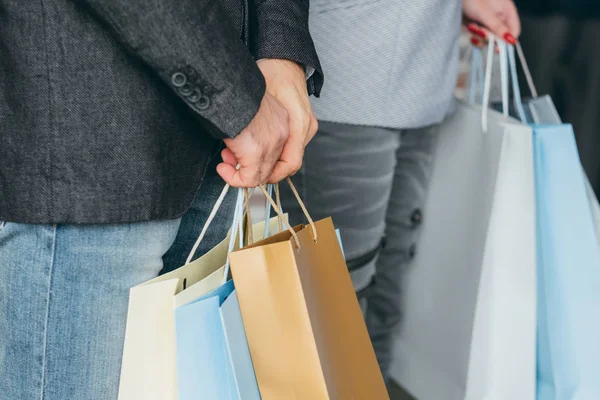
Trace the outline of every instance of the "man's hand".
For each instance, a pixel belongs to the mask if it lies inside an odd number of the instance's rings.
[[[280,159],[283,149],[289,137],[289,126],[288,113],[279,101],[267,92],[264,96],[259,110],[248,126],[234,139],[226,139],[225,143],[227,147],[222,153],[223,163],[218,165],[217,172],[227,183],[234,187],[253,188],[268,181],[275,165]],[[239,163],[240,169],[235,168]]]
[[[307,90],[305,73],[304,68],[292,61],[279,59],[265,59],[258,61],[258,65],[265,78],[267,86],[267,92],[276,98],[285,108],[289,115],[289,124],[290,130],[288,139],[268,181],[270,183],[276,183],[296,173],[301,167],[305,147],[317,132],[318,124],[314,115]]]

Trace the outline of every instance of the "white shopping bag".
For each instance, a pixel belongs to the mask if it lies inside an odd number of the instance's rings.
[[[419,400],[457,400],[508,399],[531,400],[535,399],[536,365],[536,268],[535,209],[532,138],[531,128],[492,110],[487,115],[480,107],[459,103],[456,111],[441,127],[438,139],[419,252],[405,280],[404,319],[396,337],[391,376]],[[484,97],[489,99],[489,82],[491,71],[488,67]]]

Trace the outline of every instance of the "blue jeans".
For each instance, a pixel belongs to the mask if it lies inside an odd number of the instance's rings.
[[[162,271],[172,270],[183,264],[223,186],[217,175],[206,176],[192,207],[181,219],[114,225],[33,225],[13,223],[0,223],[0,398],[4,400],[117,400],[122,351],[127,313],[129,288],[155,277]],[[222,207],[198,253],[203,254],[222,239],[230,226],[235,197],[230,195]]]

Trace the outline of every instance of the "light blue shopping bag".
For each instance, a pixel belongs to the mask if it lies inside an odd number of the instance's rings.
[[[232,400],[245,399],[260,399],[259,393],[242,321],[236,294],[232,280],[221,287],[191,303],[175,309],[179,400],[206,399]]]
[[[190,302],[175,309],[175,326],[177,357],[177,375],[179,400],[217,399],[222,400],[260,400],[260,395],[249,350],[233,280],[229,280],[210,292]],[[241,229],[243,216],[243,196],[238,192],[238,201],[234,214],[228,253],[233,249],[236,237],[242,239]],[[229,275],[225,271],[224,276]]]
[[[594,211],[597,207],[598,201],[590,192],[589,182],[582,171],[572,126],[561,123],[549,96],[538,97],[528,72],[528,82],[534,98],[526,104],[522,105],[516,73],[514,50],[511,46],[509,53],[515,101],[515,110],[523,122],[538,122],[533,126],[536,197],[538,272],[537,394],[538,400],[585,400],[600,399],[600,248],[596,234]],[[518,48],[525,71],[527,69],[522,52]]]
[[[600,399],[600,249],[597,242],[591,211],[571,125],[534,126],[534,151],[535,155],[538,241],[538,400],[575,400]]]
[[[508,55],[503,61],[510,66],[514,104],[508,108],[510,115],[532,125],[533,130],[536,190],[537,242],[538,265],[537,360],[537,400],[575,400],[600,399],[600,247],[598,234],[599,206],[581,166],[571,125],[562,124],[550,96],[538,96],[520,48],[517,47],[533,99],[522,101],[516,73],[515,48],[508,46]],[[504,104],[494,106],[501,112],[508,104]],[[473,61],[474,70],[481,69],[481,64]],[[475,73],[475,86],[479,83]],[[473,89],[471,99],[476,99]]]

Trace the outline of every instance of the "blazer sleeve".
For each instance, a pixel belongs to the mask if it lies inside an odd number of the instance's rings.
[[[250,0],[251,19],[250,26],[250,49],[256,59],[273,58],[288,59],[303,65],[307,70],[314,69],[314,72],[307,81],[309,95],[319,96],[324,80],[323,73],[309,29],[309,0]]]
[[[213,0],[79,0],[108,25],[121,43],[135,55],[139,57],[199,116],[211,135],[219,139],[235,137],[252,119],[258,110],[266,89],[265,81],[252,56],[242,41],[220,2]]]

